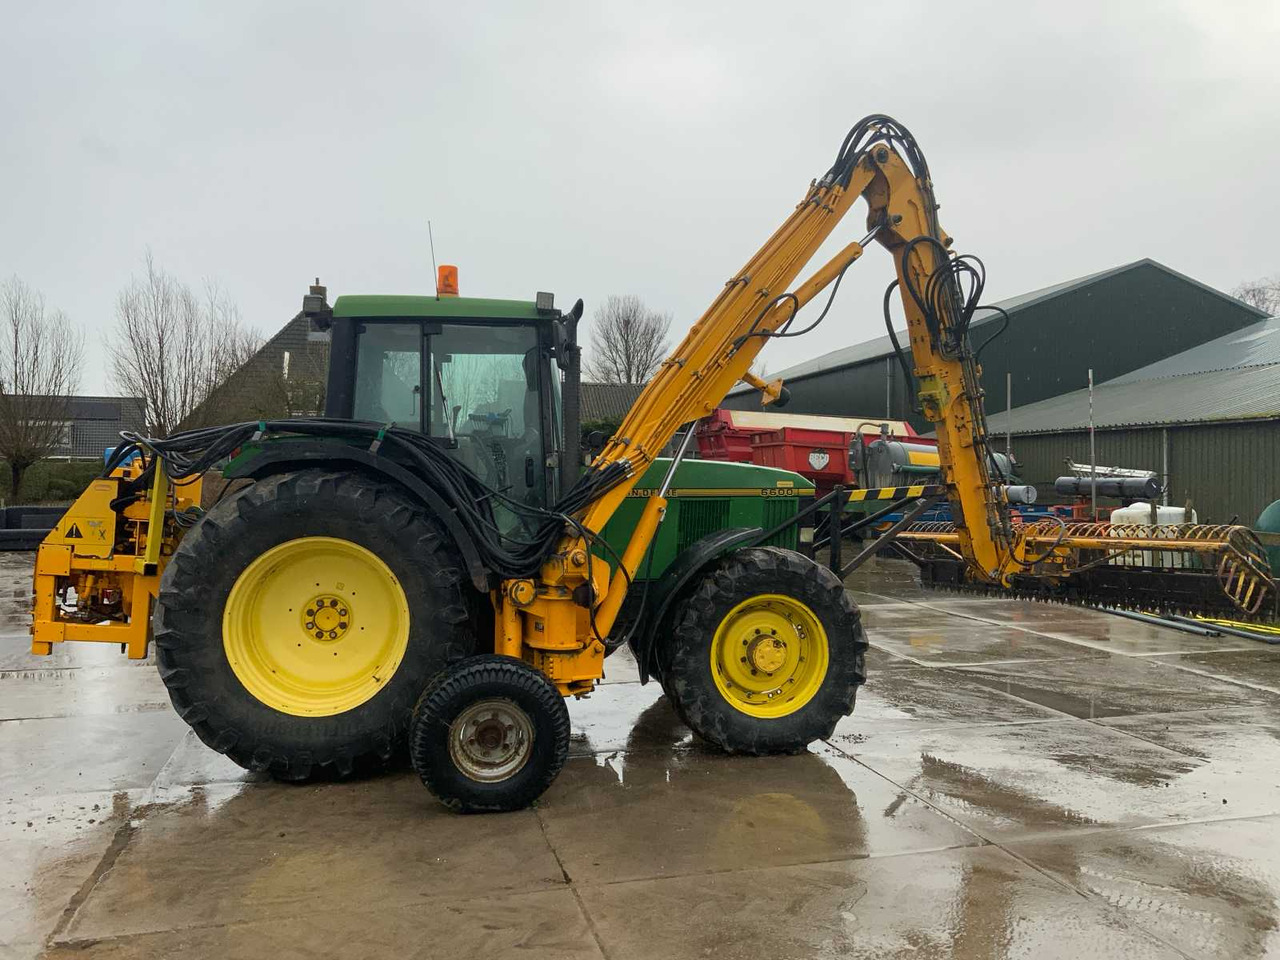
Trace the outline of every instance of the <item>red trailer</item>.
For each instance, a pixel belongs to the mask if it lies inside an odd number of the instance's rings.
[[[772,431],[773,426],[749,426],[745,423],[740,423],[738,418],[749,420],[763,416],[777,416],[716,408],[709,417],[700,420],[695,437],[698,445],[699,459],[751,463],[751,439],[755,434]]]
[[[820,497],[838,484],[850,487],[856,482],[847,455],[855,433],[843,431],[794,427],[783,427],[776,430],[759,433],[751,438],[752,463],[784,469],[803,475],[814,483]]]
[[[704,459],[726,460],[782,468],[801,474],[816,484],[818,496],[824,494],[838,484],[853,488],[858,483],[849,461],[849,450],[855,437],[859,437],[864,446],[882,438],[882,425],[887,424],[890,438],[929,445],[934,442],[920,438],[907,422],[877,418],[842,417],[731,410],[720,408],[700,423],[696,436],[700,456]]]

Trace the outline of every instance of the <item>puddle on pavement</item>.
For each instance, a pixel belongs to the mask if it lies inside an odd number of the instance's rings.
[[[1227,821],[1115,833],[1098,834],[1061,841],[1016,844],[1010,849],[1028,862],[1110,906],[1134,924],[1199,957],[1234,958],[1274,956],[1280,946],[1280,852],[1275,819]]]
[[[872,673],[857,711],[829,745],[792,758],[728,758],[696,741],[654,684],[609,683],[588,700],[570,702],[574,758],[534,814],[480,820],[447,814],[404,769],[374,780],[297,787],[258,782],[187,735],[148,788],[36,797],[5,796],[0,838],[10,852],[8,890],[0,883],[1,940],[48,934],[123,827],[132,838],[110,887],[91,899],[88,931],[133,930],[142,916],[178,926],[209,922],[196,897],[179,897],[180,917],[170,919],[154,901],[154,891],[212,869],[221,917],[238,920],[251,892],[261,912],[279,908],[257,895],[288,890],[341,910],[353,909],[333,893],[298,882],[296,870],[307,869],[326,882],[337,870],[366,883],[366,894],[395,879],[410,898],[423,895],[412,885],[430,880],[433,897],[485,885],[498,852],[487,838],[500,830],[512,848],[510,870],[529,872],[533,885],[561,883],[559,866],[537,861],[542,824],[570,876],[584,883],[694,875],[701,890],[758,866],[837,871],[853,868],[804,864],[912,853],[875,862],[888,879],[930,888],[922,911],[895,911],[897,893],[886,903],[907,944],[963,946],[975,955],[994,955],[1027,930],[1027,903],[1038,922],[1051,912],[1039,875],[1017,864],[997,866],[993,849],[956,851],[987,836],[1015,841],[1026,860],[1121,911],[1215,955],[1238,956],[1275,950],[1280,897],[1280,850],[1265,842],[1232,848],[1230,823],[1201,843],[1174,843],[1163,830],[1093,832],[1113,826],[1264,812],[1280,788],[1261,769],[1279,751],[1280,722],[1262,725],[1232,753],[1230,724],[1196,741],[1194,720],[1170,732],[1129,717],[1139,709],[1186,709],[1230,702],[1235,692],[1178,671],[1150,675],[1145,698],[1132,699],[1140,675],[1077,665],[1061,676],[902,667],[893,675]],[[3,677],[40,685],[112,686],[119,678],[95,671],[136,667],[105,648],[80,648],[33,668],[29,656]],[[859,590],[891,597],[925,596],[909,566],[877,561],[858,573]],[[0,632],[26,633],[11,611],[26,602],[26,583],[0,562]],[[943,616],[935,610],[879,600],[867,619],[898,627]],[[1273,661],[1241,655],[1221,676],[1262,676]],[[861,909],[844,891],[818,925]],[[1132,627],[1079,623],[1092,641]],[[865,945],[869,926],[823,942]],[[922,879],[920,863],[940,849],[942,867]],[[1131,736],[1064,718],[1108,719]],[[1000,616],[1041,629],[1040,620],[1008,608]],[[1214,657],[1187,657],[1186,664],[1210,672]],[[610,678],[630,679],[628,664],[619,660]],[[1061,930],[1089,929],[1076,918]],[[106,722],[86,714],[85,728]],[[220,851],[210,866],[205,847]]]
[[[1137,730],[1126,734],[1102,724],[1065,719],[1052,722],[898,730],[854,744],[836,743],[841,750],[986,837],[1012,840],[1086,826],[1131,827],[1176,821],[1280,814],[1280,770],[1271,762],[1277,751],[1256,751],[1252,757],[1220,751],[1207,760],[1160,745]],[[1194,736],[1190,719],[1185,734]]]
[[[1063,714],[1083,719],[1119,716],[1132,712],[1121,708],[1110,706],[1093,698],[1021,682],[1010,678],[974,672],[971,677],[973,682],[1024,701],[1040,705]]]

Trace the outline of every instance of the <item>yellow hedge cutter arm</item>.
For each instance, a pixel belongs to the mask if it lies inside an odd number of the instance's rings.
[[[846,270],[873,239],[893,254],[923,415],[936,426],[942,476],[953,519],[944,532],[929,530],[930,547],[946,551],[935,559],[959,561],[955,584],[1001,590],[1037,577],[1053,588],[1099,565],[1086,550],[1098,550],[1097,536],[1075,539],[1067,529],[1024,528],[1011,523],[1008,505],[1011,488],[993,474],[994,461],[986,433],[979,365],[967,335],[981,289],[980,265],[950,253],[952,239],[941,228],[927,164],[910,132],[886,116],[871,116],[858,123],[846,138],[831,170],[812,184],[792,214],[725,287],[649,383],[592,466],[624,465],[629,475],[586,508],[580,523],[591,534],[600,532],[638,478],[682,426],[711,412],[737,382],[744,379],[765,391],[767,402],[780,388],[751,377],[747,370],[769,337],[798,336],[822,322],[832,302],[805,329],[792,329],[798,311],[829,286],[837,287]],[[588,579],[588,540],[583,536],[566,537],[537,580],[505,582],[497,650],[514,655],[531,648],[532,661],[568,693],[589,689],[602,661],[604,644],[665,509],[664,489],[650,499],[610,583],[593,573],[590,588],[598,604],[592,619],[576,601]],[[1223,584],[1226,593],[1250,597],[1251,613],[1274,594],[1262,554],[1237,527],[1230,536],[1189,534],[1189,550],[1231,557]],[[790,286],[859,198],[867,201],[867,236],[848,244],[803,283]],[[1142,548],[1139,536],[1108,539],[1110,556]]]
[[[964,348],[960,298],[948,253],[951,242],[938,224],[928,168],[908,131],[885,116],[863,119],[848,135],[830,171],[811,185],[793,213],[725,287],[644,390],[591,468],[624,465],[628,476],[585,509],[580,520],[588,535],[600,532],[638,478],[682,426],[711,412],[737,382],[744,378],[776,396],[779,387],[750,377],[748,369],[768,338],[800,335],[823,320],[832,303],[806,329],[793,329],[798,311],[830,286],[837,287],[846,270],[874,239],[894,254],[926,416],[937,424],[944,481],[958,527],[960,552],[982,577],[996,583],[1014,544],[1001,487],[990,477],[976,364]],[[665,498],[652,495],[610,583],[594,572],[590,588],[598,604],[591,618],[579,603],[588,578],[588,545],[586,536],[567,537],[535,581],[506,581],[497,649],[514,655],[531,646],[534,663],[569,693],[589,689],[626,593],[665,509]],[[867,235],[848,244],[798,287],[790,286],[860,197],[868,202]],[[570,649],[554,646],[551,637],[569,640]]]

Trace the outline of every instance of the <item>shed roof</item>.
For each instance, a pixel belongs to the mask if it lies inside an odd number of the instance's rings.
[[[581,386],[580,417],[583,422],[604,420],[611,421],[620,421],[626,414],[644,388],[645,384],[618,384],[583,382]]]
[[[1270,318],[1094,387],[1093,420],[1097,427],[1141,426],[1280,417],[1280,318]],[[1088,387],[987,417],[991,433],[1044,433],[1087,429],[1089,422],[1089,392]]]
[[[1272,317],[1116,378],[1109,382],[1115,383],[1154,379],[1162,377],[1280,363],[1280,317]]]
[[[1149,258],[1139,260],[1041,288],[987,305],[999,307],[1012,314],[1033,305],[1075,292],[1108,278],[1143,267],[1153,267],[1215,296],[1238,303],[1234,298]],[[770,371],[770,378],[779,377],[788,382],[890,356],[893,348],[888,335],[832,351],[774,373]],[[997,320],[998,314],[991,312],[974,319],[974,330]],[[909,345],[906,330],[897,330],[897,338],[904,349]],[[740,384],[729,395],[747,392],[753,388]],[[1240,304],[1243,308],[1253,310],[1246,305]]]
[[[145,399],[136,397],[105,396],[91,395],[72,395],[65,398],[67,418],[74,421],[96,421],[127,422],[131,429],[135,422],[141,420],[145,413]],[[47,400],[49,395],[37,395],[40,400]]]

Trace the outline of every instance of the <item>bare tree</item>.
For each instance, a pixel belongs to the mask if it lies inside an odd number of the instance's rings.
[[[82,336],[59,309],[47,309],[43,296],[14,276],[0,287],[0,379],[0,455],[9,465],[11,497],[17,500],[24,471],[53,452],[66,441],[70,418],[69,399],[78,386],[83,352]]]
[[[237,309],[214,284],[207,284],[203,300],[190,288],[157,266],[148,252],[143,277],[133,277],[117,298],[115,331],[108,341],[114,385],[124,393],[145,399],[149,433],[166,436],[261,347],[261,336],[245,327]]]
[[[662,313],[649,309],[639,297],[632,295],[621,296],[613,295],[593,314],[591,328],[591,348],[584,367],[586,379],[597,382],[629,384],[643,383],[650,379],[670,351],[667,336],[672,318],[669,313]]]
[[[1265,312],[1270,316],[1280,315],[1280,275],[1257,280],[1245,282],[1237,286],[1232,292],[1233,296]]]

